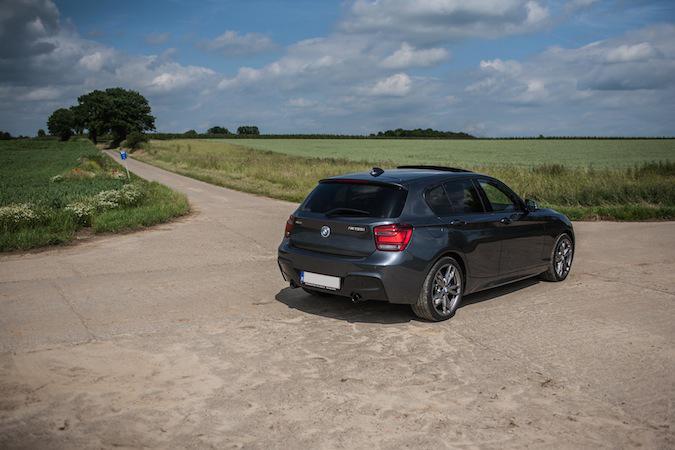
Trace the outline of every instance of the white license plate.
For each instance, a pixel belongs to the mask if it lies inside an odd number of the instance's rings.
[[[320,274],[310,272],[300,271],[300,279],[301,283],[306,285],[324,288],[332,290],[339,290],[340,288],[341,279],[337,277]]]

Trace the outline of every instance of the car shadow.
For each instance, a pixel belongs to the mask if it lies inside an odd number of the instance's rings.
[[[423,321],[414,315],[409,305],[392,304],[381,301],[370,301],[353,304],[349,298],[343,297],[323,297],[309,294],[300,289],[284,288],[276,294],[275,299],[291,308],[307,313],[334,319],[342,320],[352,323],[368,323],[389,324],[404,323],[414,321]],[[459,308],[492,300],[508,294],[522,290],[535,285],[541,281],[536,278],[532,278],[466,296]]]

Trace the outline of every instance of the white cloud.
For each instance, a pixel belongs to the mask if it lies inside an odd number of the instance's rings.
[[[498,58],[493,60],[482,60],[479,65],[481,70],[489,72],[491,71],[493,72],[506,74],[515,75],[519,74],[522,70],[521,64],[516,61],[512,60],[504,61]]]
[[[544,23],[548,20],[549,16],[548,9],[542,6],[536,1],[528,1],[525,6],[527,13],[525,24],[531,26],[536,27]]]
[[[400,48],[383,60],[381,64],[384,68],[403,69],[413,67],[423,67],[435,65],[447,59],[449,55],[448,51],[442,48],[416,49],[408,43],[403,42]]]
[[[354,33],[384,33],[396,38],[416,42],[436,42],[473,37],[496,37],[532,31],[548,23],[549,11],[537,1],[529,0],[482,0],[478,1],[452,0],[418,0],[413,2],[406,0],[355,0],[351,6],[349,15],[341,25],[342,29]]]
[[[625,44],[608,50],[606,60],[609,62],[630,62],[645,61],[657,56],[657,52],[648,42],[643,42],[638,44],[630,45]]]
[[[185,66],[175,63],[162,64],[157,70],[161,73],[158,73],[147,86],[155,90],[166,92],[180,89],[193,84],[197,81],[217,75],[213,70],[207,68],[194,66]],[[147,66],[143,69],[148,70]]]
[[[370,95],[377,96],[403,96],[409,93],[411,88],[411,79],[406,73],[399,73],[377,81],[372,87],[368,88],[365,92]]]
[[[101,70],[105,62],[106,55],[101,51],[95,51],[95,52],[82,56],[79,61],[79,64],[90,71],[97,72]]]
[[[359,80],[377,70],[375,63],[379,56],[373,55],[371,45],[368,40],[358,37],[342,35],[336,35],[325,38],[314,38],[301,41],[288,47],[284,56],[277,60],[260,68],[242,67],[234,77],[225,77],[219,85],[219,89],[228,89],[243,88],[247,86],[256,86],[263,90],[272,82],[276,83],[274,88],[283,90],[292,89],[298,86],[306,86],[318,83],[325,86],[329,81],[341,83],[351,80]]]
[[[257,33],[250,33],[240,34],[235,31],[229,30],[209,41],[204,41],[199,45],[206,50],[215,51],[227,55],[244,55],[258,53],[271,50],[275,48],[274,42],[267,36]]]
[[[54,87],[48,86],[46,87],[42,87],[32,90],[19,98],[23,100],[32,101],[47,101],[54,100],[60,98],[62,94],[60,90]]]

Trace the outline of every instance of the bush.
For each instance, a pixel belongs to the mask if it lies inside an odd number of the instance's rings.
[[[110,190],[102,191],[93,196],[83,198],[66,206],[65,210],[73,214],[81,225],[90,225],[92,217],[95,213],[125,207],[136,206],[141,202],[144,197],[144,193],[136,184],[127,184],[118,190]]]
[[[64,209],[66,211],[73,214],[77,220],[77,222],[83,225],[87,225],[90,223],[91,217],[96,211],[96,206],[91,199],[86,199],[80,201],[74,202],[66,206]]]
[[[134,150],[141,148],[143,143],[148,142],[148,137],[143,133],[137,131],[133,131],[127,135],[125,142],[124,141],[123,146],[128,148]]]
[[[195,138],[199,136],[199,134],[194,130],[193,129],[186,131],[183,135],[185,136],[183,137],[194,138]]]
[[[37,132],[37,137],[42,138],[46,137],[46,133],[44,129],[39,129]]]
[[[34,224],[39,220],[39,216],[32,205],[28,203],[23,203],[21,204],[13,204],[0,207],[0,229],[11,230],[24,226]]]

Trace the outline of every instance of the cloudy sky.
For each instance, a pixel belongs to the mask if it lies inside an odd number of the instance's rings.
[[[3,0],[0,10],[0,129],[33,136],[54,109],[76,103],[76,97],[93,89],[118,86],[138,90],[150,100],[159,131],[203,130],[217,124],[233,129],[241,124],[256,124],[266,133],[369,133],[384,129],[425,127],[468,132],[484,136],[555,135],[675,135],[675,1],[543,0],[348,0],[342,1],[290,0],[153,1],[99,0],[95,1]]]

